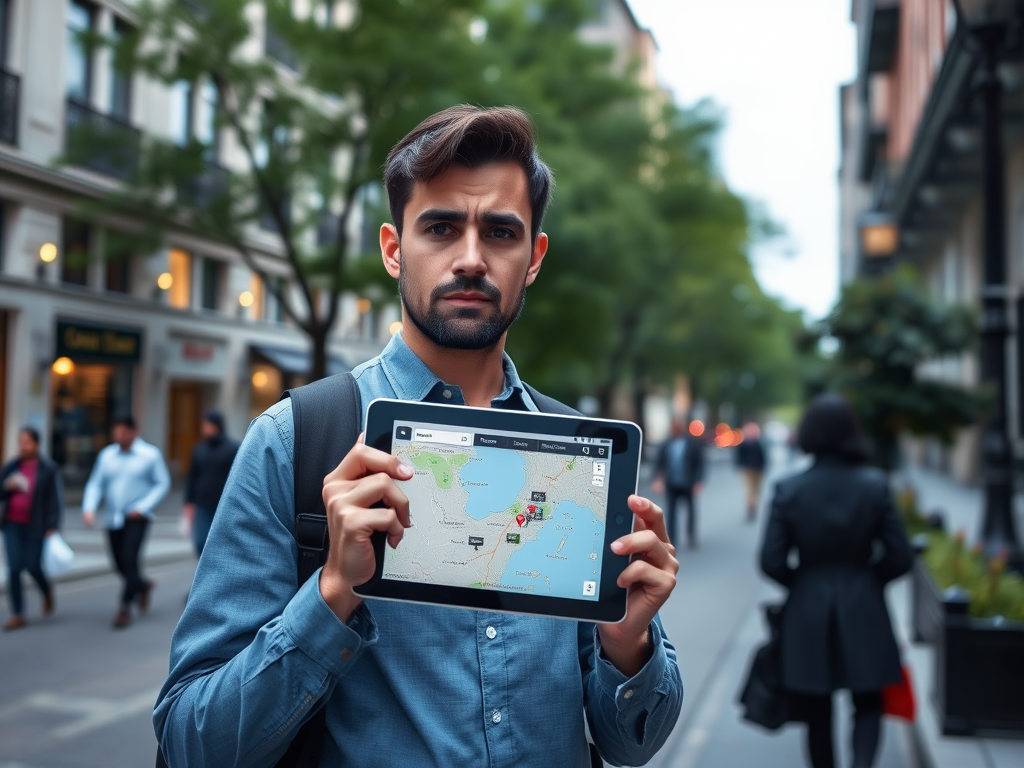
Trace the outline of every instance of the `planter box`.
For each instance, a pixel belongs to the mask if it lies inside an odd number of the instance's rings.
[[[963,594],[952,590],[944,594],[939,590],[921,558],[917,558],[912,572],[911,605],[912,636],[916,642],[927,642],[935,648],[934,698],[943,735],[956,736],[982,736],[1024,739],[1024,624],[972,618],[967,614],[968,604]]]

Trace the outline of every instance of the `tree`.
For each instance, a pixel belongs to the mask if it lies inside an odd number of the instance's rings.
[[[928,374],[928,364],[967,353],[975,343],[976,331],[972,310],[964,306],[938,304],[927,297],[911,267],[903,267],[881,278],[862,278],[845,286],[839,301],[824,324],[828,334],[840,341],[834,364],[832,386],[849,398],[874,446],[876,462],[888,471],[896,465],[898,438],[904,433],[933,436],[948,444],[958,429],[976,422],[984,398],[977,392],[944,382]]]

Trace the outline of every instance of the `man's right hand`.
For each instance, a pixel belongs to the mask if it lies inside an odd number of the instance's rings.
[[[665,484],[663,478],[655,478],[651,484],[651,489],[653,493],[659,494],[664,493],[665,488]]]
[[[87,527],[91,527],[93,524],[95,519],[95,515],[94,511],[89,510],[85,510],[83,513],[83,522]]]
[[[327,513],[329,536],[329,553],[320,575],[319,588],[325,601],[344,623],[362,602],[351,588],[364,583],[372,577],[376,563],[370,536],[377,531],[387,532],[388,545],[395,548],[401,540],[405,529],[411,526],[408,499],[394,481],[412,479],[413,470],[395,457],[364,445],[361,437],[334,471],[324,479],[323,497]]]
[[[183,505],[183,515],[189,522],[193,521],[195,515],[196,509],[196,505],[191,503]]]

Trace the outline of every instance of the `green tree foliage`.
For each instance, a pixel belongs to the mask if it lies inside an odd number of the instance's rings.
[[[637,393],[682,371],[692,375],[699,394],[756,408],[794,398],[792,337],[801,320],[759,291],[747,254],[760,221],[723,183],[713,160],[720,121],[707,104],[684,110],[637,85],[630,62],[615,62],[611,49],[582,42],[579,32],[596,8],[591,0],[380,0],[339,3],[311,2],[312,16],[296,19],[289,0],[143,0],[135,34],[90,42],[115,46],[120,64],[172,87],[212,87],[222,151],[245,161],[228,171],[211,163],[212,143],[201,136],[180,143],[147,135],[141,143],[141,159],[114,205],[133,207],[157,237],[177,228],[196,231],[233,246],[313,342],[314,377],[326,370],[326,343],[344,290],[394,301],[394,287],[377,258],[359,258],[375,248],[375,231],[388,212],[378,183],[384,158],[392,144],[429,113],[463,101],[488,106],[514,104],[529,112],[537,127],[542,155],[555,171],[557,185],[545,227],[553,243],[540,279],[529,291],[525,313],[510,335],[509,347],[526,379],[568,400],[595,392],[607,407],[613,389],[627,384]],[[260,221],[272,223],[297,291],[288,293],[267,273],[268,260],[254,249],[251,234]],[[118,154],[117,141],[102,147],[102,135],[70,144],[69,161]],[[353,239],[351,221],[361,206],[371,238]],[[266,16],[269,57],[252,50]],[[330,19],[327,8],[346,9],[347,16]]]
[[[928,366],[970,351],[976,337],[974,317],[969,307],[941,304],[928,299],[911,267],[903,267],[882,278],[864,278],[847,285],[825,324],[828,333],[841,343],[834,359],[833,386],[849,398],[876,450],[876,461],[887,470],[894,466],[899,436],[904,433],[932,436],[949,443],[958,429],[975,422],[982,402],[977,393],[930,376]]]

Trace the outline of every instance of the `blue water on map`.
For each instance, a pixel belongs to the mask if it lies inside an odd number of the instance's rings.
[[[517,501],[526,481],[525,458],[516,451],[494,448],[476,447],[477,456],[460,469],[461,486],[469,495],[466,513],[474,519],[482,519],[494,513],[507,509]],[[470,485],[470,483],[482,483],[486,485]]]
[[[604,527],[590,509],[582,507],[572,501],[565,500],[556,506],[551,521],[546,521],[536,540],[527,544],[511,556],[506,569],[500,580],[501,585],[518,586],[533,586],[533,593],[575,599],[598,600],[599,588],[592,597],[583,595],[583,581],[598,581],[604,540]],[[527,573],[535,570],[548,577],[548,582],[541,576],[517,575],[517,571]],[[566,540],[559,553],[558,546],[564,536]],[[598,560],[590,559],[591,552],[597,552]],[[557,554],[566,560],[547,557]],[[563,516],[567,512],[572,519]],[[564,530],[568,525],[573,530]]]

